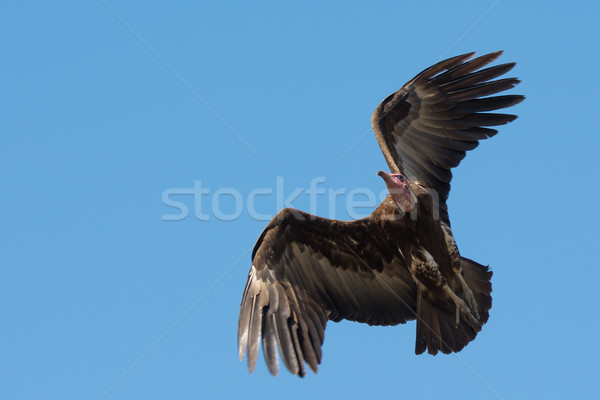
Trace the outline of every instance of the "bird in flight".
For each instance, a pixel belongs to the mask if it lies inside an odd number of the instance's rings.
[[[271,373],[277,375],[279,368],[278,350],[287,369],[293,374],[304,376],[306,364],[316,373],[322,357],[322,347],[327,321],[351,320],[372,325],[397,325],[416,319],[416,355],[426,351],[430,354],[458,352],[474,339],[488,319],[492,302],[491,271],[485,266],[461,256],[451,231],[446,203],[450,189],[451,171],[482,140],[494,136],[498,131],[490,127],[506,124],[516,119],[515,115],[488,112],[513,106],[525,98],[520,95],[495,95],[515,86],[520,81],[515,78],[496,79],[513,68],[514,62],[486,67],[501,55],[501,51],[471,59],[475,53],[460,55],[440,62],[426,69],[384,100],[375,110],[372,117],[373,130],[391,173],[379,171],[390,193],[369,217],[353,221],[342,221],[323,218],[290,208],[280,211],[260,235],[252,254],[252,263],[240,306],[238,333],[238,345],[240,361],[247,352],[249,372],[254,371],[261,342],[266,363]]]

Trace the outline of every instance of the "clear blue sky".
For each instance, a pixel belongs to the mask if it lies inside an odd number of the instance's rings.
[[[597,294],[600,271],[598,264],[598,92],[598,6],[592,2],[534,2],[480,1],[305,3],[293,6],[241,2],[212,4],[106,1],[46,3],[2,2],[0,6],[1,199],[0,304],[0,399],[90,399],[241,398],[303,398],[336,393],[340,398],[375,397],[394,398],[563,399],[579,393],[585,399],[597,394],[599,312]],[[334,200],[338,218],[350,219],[343,206],[350,190],[363,187],[378,194],[385,187],[375,171],[387,168],[370,128],[370,115],[382,99],[439,58],[475,50],[480,54],[504,48],[503,61],[517,61],[513,74],[524,81],[515,91],[528,99],[513,109],[521,117],[467,156],[455,173],[449,206],[454,232],[462,254],[494,268],[492,316],[478,337],[457,356],[414,356],[415,325],[380,328],[346,322],[328,324],[321,370],[301,380],[284,371],[272,379],[261,358],[253,375],[237,360],[236,335],[238,308],[250,264],[249,251],[267,222],[250,217],[247,202],[254,189],[277,192],[278,177],[282,177],[284,198],[324,176],[319,188],[346,191]],[[164,191],[194,188],[195,182],[211,192],[200,197],[182,194],[169,197],[187,205],[188,216],[178,221],[164,221],[179,211],[163,202]],[[276,194],[255,196],[254,211],[272,216],[279,209]],[[329,216],[330,196],[322,194],[314,204],[318,215]],[[292,205],[309,211],[310,199],[303,192]]]

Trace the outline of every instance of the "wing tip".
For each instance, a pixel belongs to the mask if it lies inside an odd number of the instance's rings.
[[[483,65],[486,65],[498,59],[504,52],[504,50],[497,50],[480,56],[472,60],[472,62],[483,61]]]
[[[246,331],[242,330],[241,325],[239,325],[238,328],[238,355],[240,362],[244,359],[247,349],[247,343],[248,333],[246,329]],[[241,322],[241,317],[240,320]]]
[[[426,81],[437,75],[442,72],[448,70],[461,64],[472,58],[477,52],[469,52],[442,60],[424,70],[409,82]]]
[[[502,49],[500,50],[494,51],[486,54],[486,55],[480,57],[484,57],[488,56],[494,60],[500,57],[504,52],[504,50]]]
[[[471,51],[473,52],[468,52],[451,58],[451,59],[453,58],[467,60],[473,57],[476,53],[476,51]]]
[[[526,96],[522,95],[514,95],[515,97],[515,102],[512,104],[514,105],[518,104],[525,100],[526,98]]]

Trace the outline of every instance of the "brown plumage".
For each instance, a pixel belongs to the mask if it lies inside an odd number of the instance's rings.
[[[278,350],[287,369],[294,374],[305,375],[305,362],[315,373],[320,362],[326,322],[345,319],[375,325],[394,325],[417,319],[416,353],[458,352],[474,338],[488,318],[491,305],[491,273],[488,268],[461,256],[452,236],[446,205],[451,179],[451,168],[456,167],[468,151],[476,147],[479,140],[493,136],[498,131],[486,127],[504,124],[515,119],[515,115],[486,113],[511,106],[523,100],[523,96],[513,95],[486,97],[511,88],[519,82],[516,78],[492,80],[510,70],[514,63],[481,69],[502,53],[496,52],[468,61],[474,53],[451,58],[426,69],[381,103],[373,113],[372,124],[383,154],[393,174],[381,174],[392,193],[366,218],[349,222],[325,219],[292,209],[284,209],[269,223],[257,241],[252,256],[252,265],[241,303],[238,330],[239,359],[247,353],[250,372],[254,369],[261,341],[268,368],[275,375],[278,371]],[[404,182],[408,177],[406,195],[416,199],[415,205],[394,194],[393,189]]]

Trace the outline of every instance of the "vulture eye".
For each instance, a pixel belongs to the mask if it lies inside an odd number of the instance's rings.
[[[399,178],[400,181],[402,182],[406,181],[405,180],[404,176],[400,175]]]

